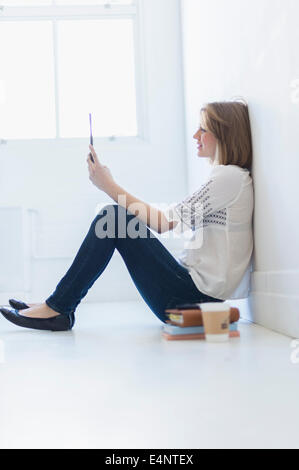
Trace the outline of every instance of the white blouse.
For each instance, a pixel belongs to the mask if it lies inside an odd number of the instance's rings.
[[[178,221],[174,232],[185,236],[186,240],[184,250],[178,258],[179,263],[189,270],[190,275],[198,289],[205,294],[221,300],[248,298],[250,286],[250,277],[253,248],[253,234],[252,221],[254,206],[254,195],[252,179],[249,171],[238,166],[232,165],[215,165],[212,170],[207,182],[196,192],[180,203],[170,206],[165,213],[168,221]]]

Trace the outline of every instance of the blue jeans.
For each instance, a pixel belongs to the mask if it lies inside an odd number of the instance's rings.
[[[67,315],[75,311],[78,305],[105,269],[111,258],[116,248],[120,253],[135,285],[142,297],[154,314],[164,323],[167,319],[164,309],[176,307],[181,304],[190,303],[223,302],[221,300],[210,297],[199,291],[192,279],[187,269],[180,264],[154,235],[146,225],[119,205],[107,205],[94,220],[70,268],[57,286],[55,291],[46,301],[47,305],[58,313]]]

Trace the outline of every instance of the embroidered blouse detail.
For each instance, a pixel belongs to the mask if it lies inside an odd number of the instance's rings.
[[[234,165],[218,165],[213,168],[207,182],[202,185],[200,189],[180,203],[170,206],[165,215],[169,221],[177,221],[178,223],[174,231],[181,234],[186,231],[193,231],[193,238],[177,260],[187,268],[194,282],[200,291],[210,296],[223,300],[243,298],[248,297],[250,282],[250,272],[253,248],[252,220],[254,203],[253,184],[249,171]],[[200,246],[194,243],[194,239],[201,240]]]

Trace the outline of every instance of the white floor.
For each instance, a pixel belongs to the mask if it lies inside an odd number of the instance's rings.
[[[229,344],[213,345],[203,341],[167,342],[161,338],[161,324],[143,302],[128,302],[123,304],[85,304],[78,309],[75,330],[67,333],[40,332],[20,329],[0,318],[0,343],[3,351],[0,369],[0,448],[107,448],[111,449],[140,448],[279,448],[299,448],[299,411],[298,402],[299,380],[299,365],[291,362],[291,339],[244,321],[240,323],[241,339],[232,339]]]

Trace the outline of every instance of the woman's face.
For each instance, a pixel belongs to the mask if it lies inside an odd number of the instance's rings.
[[[193,138],[197,140],[198,144],[198,156],[204,158],[211,158],[213,161],[216,153],[217,140],[214,135],[205,128],[204,123],[202,123]]]

